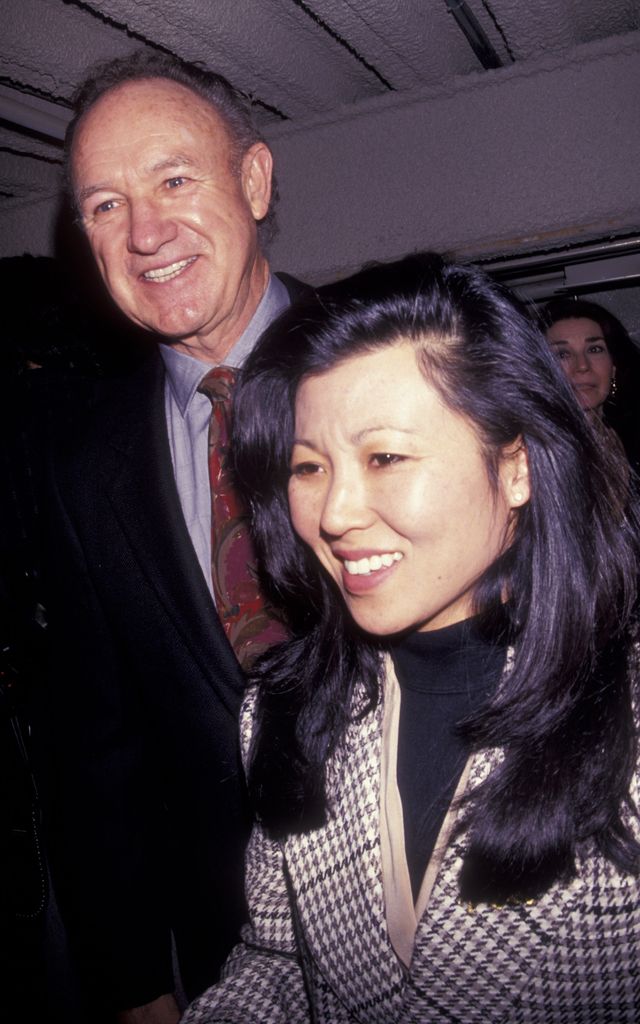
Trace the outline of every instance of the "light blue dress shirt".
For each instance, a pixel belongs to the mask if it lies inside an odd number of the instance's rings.
[[[208,432],[211,413],[211,401],[196,389],[212,365],[177,351],[168,344],[161,344],[160,351],[166,367],[165,390],[165,410],[171,458],[181,505],[188,530],[207,584],[211,591],[211,503],[208,470]],[[249,325],[224,359],[224,365],[239,368],[244,362],[265,329],[290,303],[289,295],[283,283],[278,278],[271,276],[266,290]]]

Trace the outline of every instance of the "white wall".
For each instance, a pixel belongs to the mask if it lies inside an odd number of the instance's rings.
[[[566,54],[457,78],[452,86],[369,100],[295,127],[270,130],[280,186],[279,232],[271,251],[273,265],[315,283],[352,270],[368,260],[394,258],[414,249],[431,248],[472,256],[531,249],[640,230],[640,32],[574,48]],[[0,221],[0,255],[53,254],[59,167],[42,162],[38,168],[38,194],[6,201]]]
[[[458,79],[454,87],[368,101],[346,111],[340,119],[317,119],[303,127],[275,130],[269,138],[275,154],[282,199],[279,210],[280,234],[272,246],[272,264],[314,282],[344,273],[373,258],[393,258],[415,249],[431,248],[472,255],[529,249],[640,229],[640,32],[574,48],[570,53]]]

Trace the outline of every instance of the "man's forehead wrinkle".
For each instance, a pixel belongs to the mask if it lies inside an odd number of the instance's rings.
[[[197,162],[192,158],[182,153],[177,153],[155,161],[148,165],[144,170],[145,175],[153,175],[165,170],[169,170],[182,167],[187,168],[191,168],[197,166]],[[81,202],[98,192],[111,190],[117,187],[105,180],[86,186],[78,191],[78,201]]]
[[[106,93],[81,117],[71,162],[77,172],[76,154],[80,149],[83,154],[85,188],[77,192],[78,200],[102,189],[117,188],[117,182],[110,181],[111,173],[101,174],[98,162],[104,157],[112,168],[120,155],[122,168],[139,166],[139,176],[148,176],[180,165],[191,167],[203,166],[200,151],[203,133],[216,139],[220,159],[230,159],[230,142],[226,123],[214,105],[206,103],[200,96],[176,83],[160,78],[120,84]],[[154,128],[138,137],[134,127],[138,112],[148,119],[155,105],[157,109],[157,120]],[[108,124],[109,145],[105,147],[102,128],[105,118]],[[90,161],[97,173],[93,174],[84,159],[87,144]]]
[[[163,170],[172,169],[183,166],[187,167],[191,167],[195,166],[197,162],[193,158],[182,153],[177,153],[168,156],[153,163],[147,169],[147,173],[156,173]]]

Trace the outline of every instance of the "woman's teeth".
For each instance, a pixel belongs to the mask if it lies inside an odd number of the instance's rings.
[[[403,555],[396,551],[396,552],[362,558],[356,561],[349,560],[345,560],[344,565],[347,572],[351,575],[366,575],[384,568],[389,568],[393,563],[402,559]]]

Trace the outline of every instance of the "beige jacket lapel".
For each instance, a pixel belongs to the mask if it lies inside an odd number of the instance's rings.
[[[396,778],[397,748],[400,690],[390,659],[385,684],[385,705],[382,746],[382,856],[387,923],[391,942],[409,972],[401,1021],[426,1020],[430,1023],[459,1021],[468,1024],[498,1020],[512,1007],[519,993],[536,970],[557,925],[558,892],[554,890],[536,904],[470,908],[459,901],[458,882],[465,842],[451,840],[456,820],[455,802],[445,818],[414,909],[404,849],[402,811]],[[470,757],[457,789],[456,796],[481,783],[500,759],[499,750]]]

